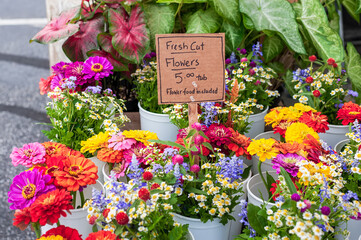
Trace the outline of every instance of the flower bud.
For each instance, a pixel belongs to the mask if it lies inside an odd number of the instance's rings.
[[[197,145],[201,145],[204,141],[204,137],[200,135],[197,135],[194,140],[195,144]]]
[[[314,79],[310,76],[306,78],[305,81],[310,84],[311,83],[312,83]]]
[[[311,62],[315,62],[317,59],[318,58],[314,55],[313,55],[309,57],[309,61]]]
[[[145,172],[144,172],[142,176],[145,181],[149,181],[153,179],[153,174],[151,172],[147,171]]]
[[[178,164],[176,163],[181,164],[185,161],[184,160],[183,156],[182,156],[178,154],[174,156],[173,155],[172,160],[173,164]]]
[[[246,49],[242,49],[241,48],[240,53],[244,55],[247,54],[247,50]]]
[[[321,213],[324,215],[328,216],[329,215],[331,211],[329,207],[328,206],[324,206],[322,207],[321,208]]]
[[[252,66],[252,68],[257,66],[255,62],[251,61],[249,65],[251,68]]]
[[[332,58],[329,58],[327,61],[328,65],[333,65],[335,62],[336,61]]]
[[[201,170],[200,169],[199,165],[195,164],[193,165],[192,165],[190,169],[191,171],[192,172],[197,173]]]
[[[118,224],[123,225],[127,225],[129,221],[129,217],[128,216],[125,212],[121,211],[116,215],[116,220]]]
[[[239,61],[242,62],[247,62],[249,60],[247,58],[243,58]]]
[[[192,128],[198,130],[196,131],[200,131],[202,129],[202,125],[200,123],[196,122],[197,123],[193,123],[191,126]]]
[[[252,76],[256,73],[254,69],[252,67],[249,71],[249,75]],[[259,81],[258,79],[257,81]]]
[[[333,63],[332,67],[335,68],[339,67],[338,66],[337,63]]]
[[[319,90],[315,90],[314,89],[313,94],[315,97],[319,97],[321,94]]]
[[[295,193],[291,195],[291,199],[296,202],[298,202],[301,198],[299,194]]]
[[[138,193],[138,197],[144,201],[146,201],[150,199],[150,193],[148,189],[146,188],[141,188]]]

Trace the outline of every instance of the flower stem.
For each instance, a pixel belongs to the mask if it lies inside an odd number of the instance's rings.
[[[40,224],[38,222],[34,222],[33,224],[32,222],[32,226],[36,235],[37,238],[40,238],[41,237],[41,233]]]
[[[268,195],[268,199],[270,198],[270,194],[267,183],[263,176],[261,169],[261,165],[262,163],[260,160],[258,163],[258,168],[259,174],[267,190]]]
[[[81,203],[81,207],[83,207],[85,203],[84,192],[82,191],[80,191]]]

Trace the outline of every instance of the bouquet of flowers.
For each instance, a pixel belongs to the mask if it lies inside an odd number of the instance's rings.
[[[61,62],[53,66],[53,75],[43,80],[39,83],[42,95],[48,92],[48,95],[52,100],[46,109],[47,113],[50,117],[52,129],[48,131],[44,131],[45,135],[51,140],[62,143],[75,150],[80,150],[80,142],[88,138],[89,135],[93,135],[103,131],[117,132],[122,125],[129,120],[123,113],[124,106],[123,101],[114,97],[111,89],[102,89],[102,78],[110,75],[113,67],[106,58],[96,57],[91,57],[84,62],[65,63]]]
[[[81,152],[84,153],[96,154],[97,158],[102,161],[108,163],[109,167],[109,173],[113,170],[116,178],[125,177],[125,173],[131,161],[133,156],[135,156],[138,162],[138,164],[144,167],[146,166],[146,162],[145,158],[151,153],[153,148],[148,140],[152,139],[157,140],[158,138],[156,134],[148,131],[140,130],[126,130],[125,131],[121,131],[112,134],[109,132],[101,132],[97,135],[91,137],[85,141],[81,141]]]
[[[255,47],[252,52],[247,55],[247,51],[244,49],[238,51],[239,56],[238,59],[234,52],[229,59],[226,60],[227,67],[225,72],[226,82],[226,101],[218,103],[214,102],[208,102],[200,103],[199,112],[199,122],[208,126],[214,123],[221,123],[233,128],[241,133],[246,133],[249,128],[248,116],[263,111],[269,106],[276,97],[280,96],[277,90],[269,90],[272,86],[272,82],[277,76],[275,72],[270,68],[264,66],[258,58],[261,54],[259,47]],[[188,110],[187,105],[175,105],[165,109],[163,112],[168,113],[173,124],[181,128],[188,126]]]
[[[278,133],[284,138],[285,137],[285,133],[288,127],[297,122],[306,124],[307,126],[312,128],[315,132],[320,133],[325,133],[328,129],[328,120],[327,116],[323,115],[315,109],[307,105],[301,103],[297,103],[293,106],[287,107],[280,107],[272,108],[269,113],[267,113],[265,117],[265,121],[266,125],[271,125],[275,134]]]
[[[248,239],[252,238],[261,239],[330,239],[337,233],[346,233],[342,231],[336,232],[335,228],[348,220],[349,216],[357,216],[361,206],[356,195],[350,191],[342,192],[346,185],[346,181],[342,177],[345,172],[331,148],[319,140],[318,134],[304,123],[296,122],[288,126],[285,132],[285,142],[268,139],[259,139],[251,143],[247,149],[250,154],[256,154],[260,157],[259,168],[264,159],[271,159],[272,167],[279,174],[276,180],[267,173],[266,180],[259,169],[261,178],[269,192],[266,201],[275,202],[274,206],[265,204],[259,207],[242,201],[243,210],[241,214],[248,229],[237,239]]]
[[[147,170],[151,172],[160,181],[172,186],[170,193],[172,207],[175,212],[188,217],[197,218],[204,222],[219,218],[222,224],[226,224],[230,220],[235,220],[231,215],[239,197],[237,194],[242,192],[241,181],[247,177],[249,173],[249,169],[243,163],[242,157],[247,156],[246,146],[249,144],[250,139],[220,124],[214,124],[209,127],[196,123],[188,133],[184,135],[179,135],[176,143],[168,142],[162,142],[168,145],[161,154],[157,154],[149,155],[150,166]]]
[[[130,180],[128,184],[116,181],[113,175],[110,181],[105,183],[106,191],[107,195],[105,197],[100,191],[93,191],[93,197],[85,204],[85,208],[88,208],[88,220],[90,224],[115,234],[118,237],[129,239],[187,239],[188,229],[187,225],[181,226],[174,221],[170,211],[172,211],[173,193],[174,187],[163,182],[159,184],[153,177],[152,173],[141,168],[135,155],[134,154],[128,172],[128,176]]]
[[[83,191],[85,187],[96,183],[97,177],[97,166],[90,160],[86,158],[79,152],[71,149],[62,144],[51,142],[39,143],[38,142],[26,144],[21,148],[14,148],[10,156],[14,166],[23,165],[29,169],[15,176],[8,192],[8,202],[11,204],[10,209],[15,210],[15,216],[13,225],[18,227],[23,230],[30,224],[35,231],[38,237],[40,237],[40,226],[57,223],[61,216],[66,216],[69,210],[77,208],[77,201],[76,197],[78,191],[80,196],[80,207],[85,203]]]
[[[341,122],[336,118],[337,112],[343,105],[347,99],[358,96],[357,92],[350,90],[345,90],[345,86],[347,83],[347,72],[339,67],[333,58],[328,59],[327,63],[323,63],[317,60],[316,56],[309,56],[310,66],[305,69],[298,69],[293,72],[293,80],[285,82],[288,84],[288,90],[293,94],[293,98],[297,100],[301,103],[306,104],[310,106],[328,117],[329,123],[337,125]]]

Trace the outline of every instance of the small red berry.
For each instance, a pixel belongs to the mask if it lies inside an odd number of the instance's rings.
[[[314,89],[313,94],[315,97],[319,97],[321,94],[319,90],[315,90]]]
[[[337,63],[335,63],[331,66],[334,68],[337,68],[338,67]]]
[[[157,183],[153,183],[155,184],[152,184],[150,189],[152,190],[160,188],[160,185]]]
[[[123,225],[127,225],[129,221],[129,219],[128,215],[124,212],[120,211],[122,212],[119,212],[116,216],[116,220],[118,224]]]
[[[308,83],[312,83],[313,82],[313,78],[310,76],[308,77],[304,80]]]
[[[309,59],[311,62],[315,62],[317,59],[318,58],[314,55],[313,55],[309,57]]]
[[[336,61],[332,58],[329,58],[327,61],[328,65],[333,65],[335,62]]]
[[[145,188],[141,188],[138,193],[139,198],[145,201],[149,200],[150,198],[150,194],[149,190]]]
[[[142,176],[144,177],[142,178],[146,181],[149,181],[153,179],[153,174],[151,172],[147,171],[145,172],[144,172]]]
[[[91,216],[88,221],[90,225],[94,225],[97,219],[97,217],[95,216]]]

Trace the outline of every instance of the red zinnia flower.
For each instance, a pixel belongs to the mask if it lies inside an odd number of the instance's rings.
[[[17,227],[21,230],[23,231],[27,228],[31,221],[31,218],[30,211],[29,207],[25,207],[27,208],[19,209],[15,210],[14,218],[13,221],[13,225]]]
[[[231,141],[227,146],[231,151],[235,152],[236,156],[241,156],[245,155],[248,159],[251,159],[251,155],[247,152],[247,148],[249,145],[251,141],[249,137],[245,137],[247,136],[241,134],[237,131],[234,130],[230,128],[230,130],[232,133]]]
[[[294,123],[293,121],[288,121],[282,120],[284,121],[281,121],[278,125],[274,127],[273,132],[274,130],[274,134],[278,133],[283,137],[285,137],[285,133],[288,127]]]
[[[101,230],[100,231],[91,233],[88,236],[85,240],[115,240],[119,239],[115,234],[109,231]]]
[[[35,201],[30,208],[31,217],[33,222],[39,221],[40,225],[43,226],[49,222],[53,224],[57,222],[61,215],[65,217],[67,215],[66,212],[70,213],[69,209],[73,209],[73,206],[71,205],[72,197],[69,192],[64,189],[56,189],[56,190],[49,192],[38,197]]]
[[[149,190],[145,188],[141,188],[138,193],[139,198],[145,201],[149,200],[150,198],[150,194]]]
[[[147,171],[145,172],[144,172],[142,176],[144,177],[142,178],[146,181],[149,181],[153,179],[153,174],[151,172]]]
[[[232,133],[228,128],[221,124],[213,123],[215,124],[210,125],[208,129],[206,130],[205,134],[209,139],[212,145],[215,145],[219,147],[219,146],[229,144],[231,140],[230,139],[232,135]]]
[[[352,123],[357,119],[360,123],[361,119],[361,107],[358,105],[350,101],[350,102],[345,103],[341,109],[337,112],[337,117],[335,118],[342,120],[342,124],[345,125],[349,125],[347,124]]]
[[[314,112],[310,111],[308,112],[304,112],[302,116],[299,119],[300,122],[304,123],[318,133],[324,133],[329,129],[327,120],[328,120],[327,116],[325,115],[321,115],[321,113],[319,112]]]
[[[53,228],[49,230],[44,234],[43,233],[42,237],[55,236],[61,236],[65,239],[78,240],[82,240],[81,236],[76,229],[71,228],[63,225],[60,225],[59,227]]]
[[[128,215],[124,212],[120,211],[116,216],[116,220],[118,224],[123,225],[127,225],[129,221],[129,219]]]

